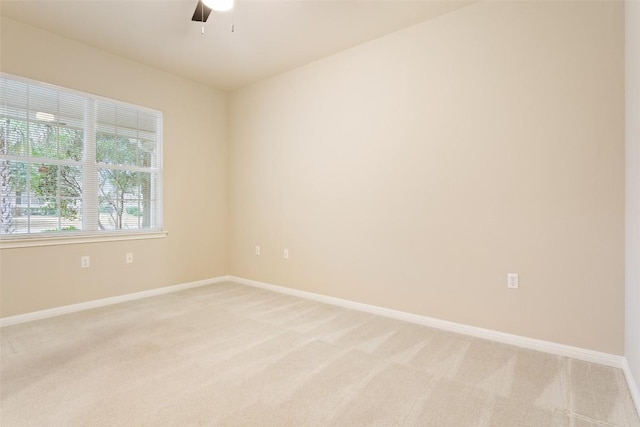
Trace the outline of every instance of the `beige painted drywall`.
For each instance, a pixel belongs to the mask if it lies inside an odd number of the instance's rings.
[[[636,384],[640,386],[640,1],[627,1],[625,7],[626,27],[626,228],[626,291],[625,354],[635,379]]]
[[[227,273],[227,198],[227,95],[219,91],[40,30],[3,17],[1,23],[1,45],[0,68],[4,72],[161,110],[164,115],[164,209],[165,227],[169,234],[164,239],[19,249],[3,249],[0,253],[0,316],[5,317],[60,306],[219,276]],[[80,258],[83,254],[91,256],[91,268],[80,270]],[[134,264],[125,264],[125,252],[134,252]]]
[[[230,102],[230,274],[337,297],[554,342],[622,355],[624,349],[624,8],[621,2],[482,2],[231,93]],[[507,290],[506,273],[520,273],[520,290]],[[281,257],[284,247],[291,251],[288,261]],[[254,255],[254,245],[261,245],[261,256]]]

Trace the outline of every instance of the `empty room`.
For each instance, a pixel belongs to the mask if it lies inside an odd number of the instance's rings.
[[[601,426],[640,427],[640,1],[274,0],[0,0],[0,426]]]

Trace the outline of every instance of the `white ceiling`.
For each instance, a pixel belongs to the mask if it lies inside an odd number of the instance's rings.
[[[467,5],[474,1],[446,0],[378,0],[374,1],[358,0],[237,0],[234,12],[212,13],[205,25],[205,34],[201,35],[201,24],[190,20],[198,0],[1,0],[0,13],[5,16],[155,67],[223,89],[234,89],[307,63]],[[232,21],[235,25],[235,31],[231,32]]]

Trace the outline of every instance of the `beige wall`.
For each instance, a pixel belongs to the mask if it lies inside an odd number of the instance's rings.
[[[635,377],[636,384],[640,387],[640,119],[640,2],[634,1],[626,1],[626,115],[626,213],[627,228],[626,251],[626,296],[625,355]]]
[[[0,63],[2,71],[162,110],[165,120],[165,225],[170,235],[165,239],[6,250],[0,251],[0,313],[2,317],[232,273],[236,275],[414,313],[617,354],[624,354],[624,115],[623,7],[619,2],[494,2],[478,4],[424,23],[233,93],[229,113],[224,93],[3,18]],[[637,374],[637,323],[632,314],[627,316],[627,356]],[[522,286],[517,292],[506,290],[506,272],[519,272]],[[79,269],[79,256],[91,255],[91,269]],[[227,251],[227,197],[230,201],[230,247]],[[227,113],[230,118],[230,161],[227,165]],[[135,264],[125,265],[124,252],[135,252]],[[288,262],[280,254],[285,246],[292,252]],[[254,256],[254,245],[262,246],[262,256]]]
[[[227,98],[223,92],[135,63],[85,45],[65,39],[3,17],[1,24],[1,71],[160,110],[164,113],[165,228],[170,234],[164,239],[19,249],[3,249],[0,253],[0,313],[2,317],[219,276],[227,273],[227,198]],[[83,254],[91,256],[91,268],[80,270],[80,258]],[[125,252],[134,252],[135,264],[125,265]]]
[[[232,93],[230,100],[230,272],[234,275],[447,320],[620,355],[624,352],[624,11],[620,2],[492,2],[473,5]],[[516,291],[506,289],[506,272],[520,273],[521,288]],[[290,249],[290,260],[282,259],[282,248]],[[262,255],[254,256],[254,245],[262,246]]]

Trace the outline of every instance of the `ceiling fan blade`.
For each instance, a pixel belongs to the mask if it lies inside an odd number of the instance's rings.
[[[192,17],[192,21],[201,22],[206,22],[212,10],[212,9],[202,3],[202,0],[198,0],[194,13]]]

